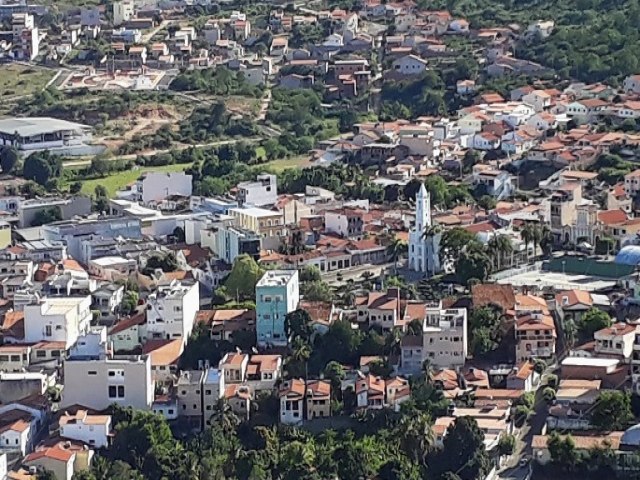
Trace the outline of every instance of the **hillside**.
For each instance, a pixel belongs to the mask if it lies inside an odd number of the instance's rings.
[[[624,76],[638,72],[640,52],[640,6],[637,0],[570,0],[566,1],[548,0],[535,1],[517,0],[451,0],[436,2],[423,2],[427,8],[448,8],[455,14],[468,19],[474,28],[502,26],[515,22],[523,27],[536,20],[555,20],[557,29],[546,40],[534,39],[519,44],[516,52],[517,56],[535,61],[556,69],[561,77],[573,77],[585,82],[610,81],[617,84]]]

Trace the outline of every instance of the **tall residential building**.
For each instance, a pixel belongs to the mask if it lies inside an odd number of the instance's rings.
[[[437,368],[458,368],[464,365],[468,352],[467,313],[466,308],[450,309],[442,309],[442,302],[431,302],[424,305],[423,330],[422,335],[407,335],[402,339],[400,372],[406,374],[416,374],[422,370],[424,362],[428,361],[431,366]]]
[[[44,298],[40,299],[38,303],[24,306],[24,341],[28,343],[35,343],[43,341],[52,342],[64,342],[66,350],[74,345],[80,336],[88,331],[92,319],[91,308],[92,299],[90,295],[83,297],[66,298],[68,297]]]
[[[431,208],[430,196],[423,183],[416,197],[416,218],[415,225],[411,230],[409,236],[409,266],[412,270],[424,273],[429,277],[441,271],[441,265],[439,256],[441,236],[442,234],[432,229]]]
[[[189,285],[173,280],[169,285],[162,285],[154,292],[150,294],[147,300],[147,334],[149,338],[171,339],[181,337],[185,339],[189,337],[193,328],[194,321],[200,302],[198,281]]]
[[[128,21],[134,16],[135,10],[135,5],[133,0],[121,0],[123,1],[113,2],[113,23],[116,27]]]
[[[259,207],[276,204],[277,198],[277,176],[270,174],[262,174],[257,176],[257,181],[240,182],[237,186],[237,201],[239,206],[251,205]]]
[[[297,270],[288,271],[284,270],[272,270],[265,273],[256,286],[256,324],[258,345],[262,347],[269,345],[286,346],[288,341],[285,329],[285,318],[287,314],[297,309],[299,302],[299,278]]]
[[[176,393],[178,401],[178,415],[183,417],[193,425],[203,428],[210,421],[211,417],[217,409],[217,405],[225,390],[225,379],[218,368],[208,368],[204,370],[182,371],[176,385]]]
[[[215,255],[229,264],[233,264],[236,257],[243,254],[248,254],[257,261],[260,255],[260,237],[252,231],[245,229],[228,225],[221,225],[210,229],[215,238],[211,243],[215,247],[211,249]]]
[[[258,234],[261,239],[261,247],[264,249],[277,249],[281,242],[281,238],[287,235],[287,229],[284,223],[284,217],[281,211],[279,212],[257,207],[249,207],[245,208],[233,208],[229,210],[229,214],[235,219],[236,225],[242,228],[250,230]]]
[[[154,399],[154,384],[151,371],[151,360],[149,355],[132,355],[120,356],[111,354],[106,337],[106,327],[101,329],[94,329],[87,335],[78,339],[78,344],[69,354],[63,365],[64,373],[64,387],[61,403],[62,408],[78,404],[93,410],[104,410],[114,403],[122,406],[145,410],[150,409]]]
[[[39,52],[39,34],[38,29],[35,25],[34,16],[27,13],[16,13],[12,15],[12,27],[14,51],[15,57],[20,60],[30,61],[35,59]]]

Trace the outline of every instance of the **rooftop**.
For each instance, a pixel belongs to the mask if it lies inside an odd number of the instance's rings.
[[[256,287],[273,287],[286,285],[288,283],[297,275],[297,270],[268,270],[257,283]]]
[[[72,130],[76,131],[92,128],[86,125],[48,117],[33,117],[29,118],[14,118],[0,119],[0,133],[13,135],[16,132],[23,137],[39,135],[64,130]]]

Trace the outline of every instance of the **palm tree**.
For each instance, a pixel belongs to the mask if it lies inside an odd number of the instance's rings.
[[[535,226],[531,223],[526,223],[521,232],[521,237],[525,244],[525,251],[528,260],[529,256],[528,245],[533,242],[535,237],[534,232]],[[534,249],[535,251],[535,244]]]
[[[289,363],[289,366],[294,366],[294,368],[298,366],[304,366],[305,380],[307,376],[307,362],[311,355],[312,351],[310,345],[305,341],[299,337],[296,337],[292,343],[292,350]],[[298,373],[297,369],[295,369],[295,373]]]
[[[487,244],[487,249],[492,262],[496,262],[495,266],[496,266],[495,270],[500,270],[502,260],[511,255],[513,248],[510,238],[506,235],[501,234],[492,237]]]
[[[407,415],[403,416],[396,430],[396,435],[404,451],[407,452],[412,461],[424,465],[428,454],[432,451],[435,445],[435,436],[431,424],[431,419],[427,414],[421,413],[414,415]]]
[[[400,347],[402,339],[402,333],[398,328],[394,328],[385,336],[385,342],[384,351],[386,355],[399,354],[400,352]]]
[[[397,238],[395,238],[391,244],[387,248],[387,253],[394,263],[394,275],[398,274],[397,273],[397,266],[399,258],[408,252],[408,248],[407,244],[403,241]]]
[[[553,243],[553,235],[548,225],[543,225],[540,229],[540,234],[539,243],[540,247],[545,255],[550,254],[550,248]]]
[[[436,235],[442,232],[442,227],[438,224],[434,225],[426,225],[422,233],[421,238],[425,239],[434,237]]]

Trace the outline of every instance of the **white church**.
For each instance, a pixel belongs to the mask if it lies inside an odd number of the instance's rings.
[[[423,183],[416,197],[416,218],[414,227],[410,230],[409,237],[409,268],[415,271],[424,273],[428,277],[432,276],[440,272],[442,269],[439,255],[440,251],[440,243],[442,234],[438,232],[431,235],[425,235],[425,230],[432,226],[431,213],[431,205],[430,196]]]

